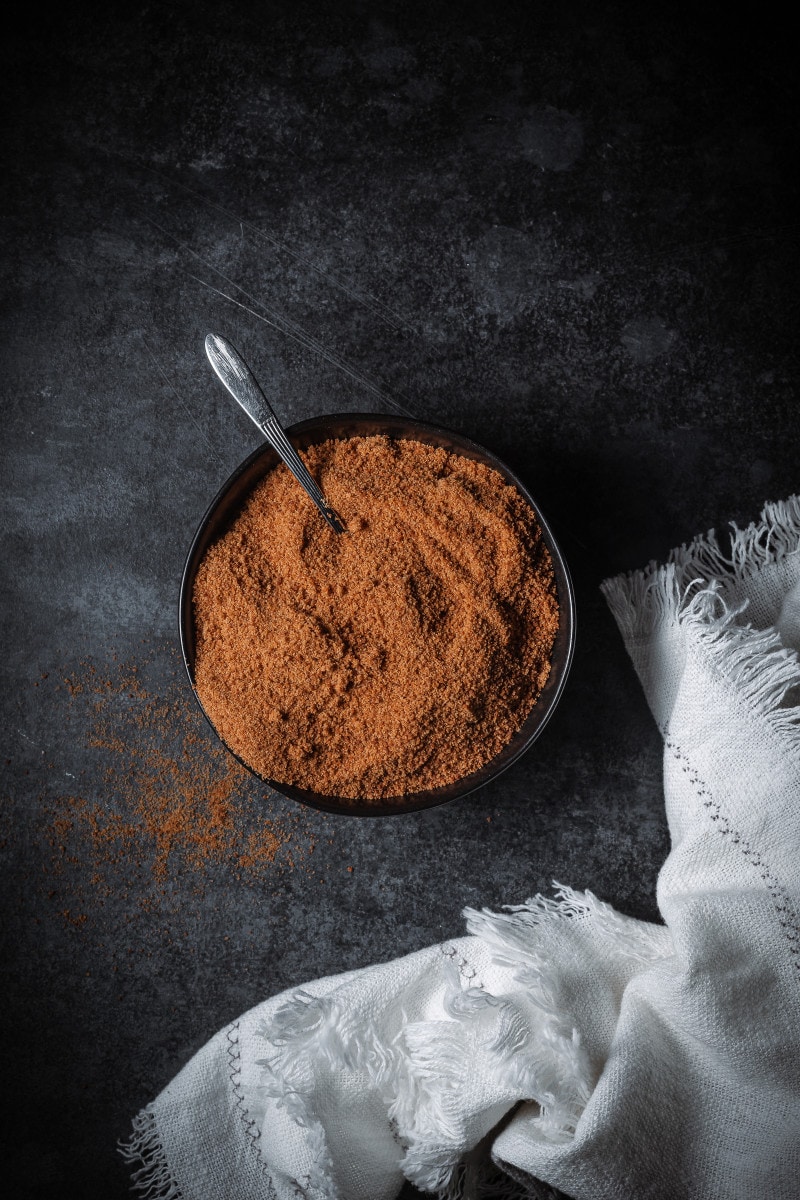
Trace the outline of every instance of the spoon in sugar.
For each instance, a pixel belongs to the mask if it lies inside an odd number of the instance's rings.
[[[345,529],[340,517],[328,503],[300,457],[291,444],[249,366],[230,342],[217,334],[208,334],[205,339],[205,349],[212,368],[227,390],[253,421],[314,503],[330,527],[337,533],[343,533]]]

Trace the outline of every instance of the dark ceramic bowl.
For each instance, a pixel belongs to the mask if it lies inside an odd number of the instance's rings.
[[[379,434],[430,444],[480,462],[498,471],[529,503],[536,514],[553,561],[560,611],[560,621],[552,656],[552,666],[548,681],[521,728],[504,748],[482,768],[448,785],[372,802],[354,801],[275,782],[258,774],[221,739],[228,750],[253,774],[274,790],[323,811],[360,816],[379,816],[407,813],[435,806],[462,797],[496,778],[525,753],[541,733],[561,696],[572,660],[575,637],[575,601],[567,566],[540,508],[518,477],[490,452],[461,435],[428,424],[396,416],[361,414],[338,414],[311,418],[286,430],[295,448],[304,449],[321,441]],[[180,594],[180,637],[184,661],[197,702],[213,727],[194,686],[195,640],[192,599],[196,571],[208,547],[228,529],[257,483],[279,462],[274,451],[265,443],[241,464],[222,487],[203,518],[193,540],[184,569]]]

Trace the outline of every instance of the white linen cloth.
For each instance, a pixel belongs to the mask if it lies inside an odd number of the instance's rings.
[[[665,742],[664,787],[672,850],[658,878],[657,897],[664,926],[628,919],[591,895],[563,888],[500,913],[466,911],[469,935],[384,965],[323,979],[264,1002],[217,1035],[137,1119],[126,1153],[146,1196],[187,1200],[391,1200],[405,1180],[448,1197],[549,1195],[541,1180],[580,1200],[796,1200],[800,1195],[800,690],[800,496],[766,507],[758,523],[733,533],[731,551],[724,555],[712,533],[672,553],[667,562],[602,585]]]

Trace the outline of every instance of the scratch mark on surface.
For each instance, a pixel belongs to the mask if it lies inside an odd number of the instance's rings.
[[[246,311],[266,324],[271,326],[318,354],[331,364],[336,366],[380,398],[388,405],[403,415],[414,418],[412,412],[362,372],[352,367],[342,358],[325,347],[303,328],[270,308],[226,275],[191,247],[149,217],[145,217],[146,221],[186,252],[269,315],[265,316],[195,276],[188,274],[197,282]]]
[[[341,370],[400,414],[415,420],[414,414],[390,395],[370,378],[348,364],[337,355],[328,350],[303,330],[276,314],[265,316],[238,300],[189,272],[189,277],[217,295],[235,305],[264,323],[291,338],[306,348],[318,354],[324,359]],[[244,290],[239,288],[244,295],[249,295]],[[231,286],[239,287],[234,282]],[[261,305],[269,313],[269,309]],[[254,303],[261,303],[254,299]]]
[[[372,295],[360,293],[351,288],[335,276],[268,232],[238,217],[232,210],[209,199],[187,185],[177,180],[168,180],[150,168],[146,168],[163,182],[172,184],[205,204],[212,209],[239,223],[243,233],[245,227],[256,237],[266,242],[317,274],[356,302],[362,305],[393,329],[404,329],[414,332],[414,327],[408,320]]]
[[[16,729],[20,737],[21,737],[27,741],[43,754],[44,754],[44,750],[31,738],[20,729]]]
[[[212,454],[219,462],[223,462],[222,457],[214,446],[186,403],[165,372],[148,343],[143,339],[143,343],[155,366],[192,423],[198,431]]]
[[[101,560],[98,552],[94,534],[94,523],[92,512],[87,512],[86,530],[90,555],[94,565],[96,579],[100,581],[101,571]],[[95,627],[99,622],[105,628],[108,624],[108,615],[103,607],[93,607],[91,614],[92,623]],[[84,636],[88,636],[87,622],[83,614],[83,606],[81,606],[81,620],[84,630]]]

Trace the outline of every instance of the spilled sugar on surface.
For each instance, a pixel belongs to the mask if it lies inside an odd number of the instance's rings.
[[[111,897],[145,909],[176,908],[189,896],[201,899],[210,885],[222,879],[255,885],[298,868],[309,869],[315,841],[303,809],[285,814],[226,751],[216,744],[177,669],[166,686],[145,683],[150,663],[142,658],[138,662],[85,663],[54,685],[67,727],[75,724],[85,740],[85,760],[94,757],[98,770],[86,769],[66,789],[64,771],[59,771],[40,796],[40,836],[48,851],[41,872],[51,900],[65,922],[79,927]]]

